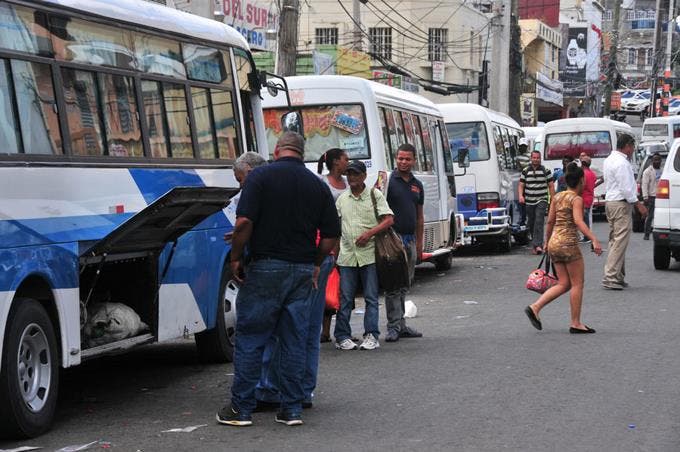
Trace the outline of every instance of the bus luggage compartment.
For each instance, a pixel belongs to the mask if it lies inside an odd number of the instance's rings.
[[[200,187],[176,187],[130,218],[102,239],[93,244],[82,244],[86,249],[80,253],[81,347],[81,359],[124,350],[138,344],[155,341],[158,331],[158,295],[161,282],[172,260],[177,239],[213,214],[223,209],[237,192],[238,188]],[[159,262],[159,256],[168,243],[174,243],[164,262]],[[120,322],[132,325],[127,333],[121,329]],[[96,325],[91,322],[93,313],[101,317]],[[132,309],[134,313],[129,312],[118,302]]]

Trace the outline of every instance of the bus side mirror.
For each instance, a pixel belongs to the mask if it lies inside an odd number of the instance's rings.
[[[462,168],[467,168],[470,166],[469,153],[469,149],[467,148],[461,148],[459,149],[458,150],[458,166]]]
[[[282,128],[284,132],[288,131],[292,131],[304,136],[303,133],[304,128],[303,127],[302,118],[301,114],[297,111],[290,111],[282,116],[281,120]]]

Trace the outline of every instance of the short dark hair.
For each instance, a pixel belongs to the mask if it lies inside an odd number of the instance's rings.
[[[412,154],[415,160],[416,155],[416,151],[415,147],[412,144],[406,143],[400,145],[397,149],[397,154],[401,151],[408,152],[412,153]]]
[[[537,150],[532,150],[531,154],[533,155],[534,153],[539,154],[540,157],[541,153],[541,152]]]
[[[576,164],[578,163],[572,162],[566,166],[565,179],[566,184],[570,188],[576,188],[584,175],[583,169]]]
[[[623,149],[626,145],[630,144],[634,145],[635,140],[633,136],[627,134],[621,133],[623,134],[617,134],[617,149]]]
[[[661,158],[662,157],[660,153],[659,152],[655,152],[652,156],[652,158],[657,157]]]

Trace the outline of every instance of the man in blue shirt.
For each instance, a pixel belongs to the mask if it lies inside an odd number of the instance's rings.
[[[409,280],[413,279],[416,263],[421,257],[423,249],[424,216],[423,212],[424,198],[424,191],[422,183],[411,172],[416,160],[416,149],[410,144],[403,144],[397,149],[396,164],[397,168],[392,173],[389,180],[387,199],[389,205],[394,214],[394,221],[393,228],[401,237],[405,247],[409,268]],[[401,337],[407,338],[422,337],[421,333],[410,327],[406,326],[404,318],[405,304],[405,296],[409,288],[407,286],[385,294],[385,304],[388,323],[385,338],[385,342],[395,342]]]
[[[233,234],[230,267],[234,278],[241,283],[237,301],[236,340],[234,358],[234,377],[231,402],[217,413],[217,422],[238,427],[252,425],[251,414],[256,406],[255,389],[261,374],[263,349],[272,335],[277,335],[280,345],[279,385],[281,405],[275,421],[289,425],[302,425],[301,413],[304,394],[302,381],[305,373],[307,335],[313,288],[316,284],[320,265],[326,256],[335,246],[340,233],[339,219],[328,186],[304,166],[304,140],[298,133],[285,132],[278,141],[274,153],[275,163],[252,169],[245,183],[236,213],[237,219]],[[251,261],[244,273],[242,258],[246,242],[249,247]],[[321,241],[316,245],[317,229],[320,233]]]

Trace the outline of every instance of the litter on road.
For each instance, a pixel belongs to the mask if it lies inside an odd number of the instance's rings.
[[[187,433],[192,432],[198,429],[199,428],[207,426],[207,424],[200,424],[202,425],[187,426],[189,427],[179,428],[175,428],[167,430],[162,431],[163,433],[168,432],[176,432]]]
[[[469,305],[477,305],[478,303],[477,301],[471,300],[467,300],[463,301],[464,304]]]
[[[86,443],[87,444],[74,445],[66,446],[62,448],[57,450],[56,452],[74,452],[86,450],[100,443],[100,441],[92,441],[94,442]]]

